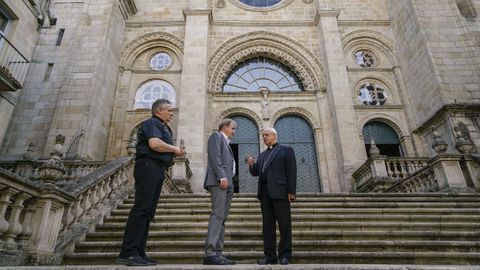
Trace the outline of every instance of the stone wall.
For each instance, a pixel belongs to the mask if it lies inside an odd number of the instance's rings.
[[[8,39],[16,49],[24,55],[27,59],[31,60],[38,37],[37,29],[38,25],[35,15],[30,11],[29,7],[33,9],[33,8],[29,3],[25,3],[21,1],[11,0],[4,0],[0,6],[1,8],[11,19],[4,33]],[[9,142],[11,138],[6,135],[9,122],[16,123],[16,116],[12,117],[15,106],[23,103],[23,98],[20,96],[23,90],[19,90],[16,92],[0,92],[0,143],[4,144]],[[32,65],[30,68],[27,78],[35,73],[32,72]],[[19,151],[25,151],[27,144]],[[0,149],[0,153],[7,151]],[[24,84],[28,83],[26,80]]]

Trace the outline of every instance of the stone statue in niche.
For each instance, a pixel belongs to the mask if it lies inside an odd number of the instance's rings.
[[[268,120],[270,118],[269,105],[268,95],[270,92],[269,88],[263,87],[258,90],[262,93],[263,97],[262,102],[262,116],[264,120]]]

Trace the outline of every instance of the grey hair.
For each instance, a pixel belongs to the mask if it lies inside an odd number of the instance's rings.
[[[218,131],[221,131],[224,127],[228,127],[233,124],[233,125],[237,126],[237,123],[233,120],[229,118],[224,118],[220,123],[218,127]]]
[[[171,104],[171,102],[169,100],[165,99],[158,99],[152,104],[151,111],[152,115],[154,115],[155,114],[157,110],[159,110],[163,109],[164,105],[167,104]]]
[[[263,129],[262,129],[261,133],[263,134],[264,133],[269,132],[274,134],[277,139],[278,139],[278,135],[276,130],[272,127],[267,127]]]

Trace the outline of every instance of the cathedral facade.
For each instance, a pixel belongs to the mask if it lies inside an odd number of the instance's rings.
[[[229,116],[239,124],[231,145],[236,156],[238,193],[255,192],[255,180],[249,176],[244,158],[248,154],[257,155],[264,147],[259,132],[264,127],[276,127],[281,142],[292,146],[295,150],[299,175],[298,192],[345,193],[353,191],[353,175],[369,157],[371,148],[377,148],[383,156],[407,158],[430,157],[436,154],[431,147],[435,134],[439,133],[448,144],[447,152],[456,154],[455,139],[460,135],[474,144],[473,153],[480,144],[480,24],[477,13],[480,9],[480,0],[144,0],[79,0],[24,1],[2,0],[0,9],[5,26],[1,33],[30,63],[19,83],[21,88],[1,90],[0,115],[1,160],[19,160],[32,142],[38,160],[47,158],[59,133],[66,136],[64,159],[110,160],[127,154],[126,146],[134,140],[138,125],[150,116],[150,104],[159,97],[169,99],[176,109],[172,125],[177,143],[184,140],[193,174],[191,182],[193,192],[201,192],[206,161],[206,141],[221,119]]]

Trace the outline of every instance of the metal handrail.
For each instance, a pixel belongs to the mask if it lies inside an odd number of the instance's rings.
[[[14,90],[21,88],[27,72],[30,61],[0,32],[0,40],[5,40],[5,46],[0,46],[0,65],[2,73],[6,75],[12,83]]]

